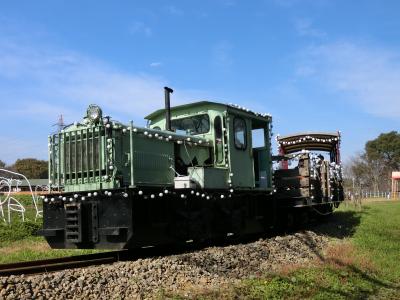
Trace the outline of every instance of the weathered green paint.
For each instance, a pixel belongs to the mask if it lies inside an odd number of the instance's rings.
[[[252,153],[251,129],[251,121],[243,117],[236,113],[230,113],[227,118],[227,122],[229,138],[230,169],[233,176],[231,176],[232,186],[235,188],[255,188],[254,172],[253,159]],[[234,129],[233,127],[234,119],[238,117],[242,118],[245,122],[246,126],[246,130],[247,142],[246,149],[242,150],[235,147],[234,136]]]
[[[129,153],[124,153],[127,155],[129,154],[126,164],[127,166],[129,163],[130,169],[130,184],[132,188],[134,185],[134,172],[133,153],[133,148],[134,150],[133,143],[133,120],[132,122],[131,120],[129,129],[130,137],[130,144]]]
[[[191,167],[188,172],[190,177],[203,189],[227,189],[228,185],[227,181],[229,176],[227,168],[217,168]]]
[[[254,167],[251,135],[251,131],[253,127],[253,122],[265,129],[265,149],[264,153],[265,157],[262,157],[263,167],[265,169],[267,180],[266,186],[259,189],[265,189],[270,190],[272,186],[272,169],[270,141],[270,130],[271,118],[254,115],[246,111],[242,110],[223,104],[205,101],[173,107],[171,110],[171,116],[172,120],[207,113],[210,118],[210,132],[198,135],[213,141],[214,155],[215,157],[215,151],[221,151],[221,148],[228,151],[222,151],[222,159],[218,162],[214,159],[214,166],[229,169],[232,174],[231,183],[234,188],[247,189],[255,188]],[[236,149],[234,145],[233,119],[235,116],[243,118],[246,122],[247,134],[247,147],[244,151]],[[153,113],[146,117],[150,122],[151,128],[158,127],[165,130],[165,110],[161,109]],[[223,129],[227,136],[223,139],[221,144],[215,143],[214,121],[217,116],[221,117],[223,121]]]
[[[53,184],[58,183],[63,186],[66,192],[85,191],[142,186],[173,186],[177,159],[188,168],[200,168],[203,175],[197,178],[203,182],[204,188],[213,188],[256,189],[271,190],[271,166],[270,131],[271,118],[250,113],[227,105],[205,101],[171,108],[171,120],[197,115],[208,114],[210,121],[210,128],[208,132],[196,135],[181,135],[174,132],[165,131],[165,119],[164,110],[159,110],[148,116],[149,128],[134,127],[132,123],[128,126],[113,121],[106,125],[101,122],[93,124],[85,118],[81,123],[68,127],[61,133],[50,137],[49,174]],[[252,128],[265,128],[265,148],[256,152],[260,163],[257,170],[266,174],[267,183],[256,187],[252,141]],[[236,116],[242,118],[246,122],[247,148],[243,150],[237,149],[234,144],[234,134],[233,121]],[[222,133],[217,142],[215,128],[216,117],[222,120]]]
[[[133,155],[134,169],[134,174],[137,174],[134,178],[135,185],[146,185],[157,186],[173,185],[174,175],[174,171],[170,168],[174,166],[174,147],[173,143],[156,140],[152,140],[144,136],[139,135],[134,137],[134,151]]]

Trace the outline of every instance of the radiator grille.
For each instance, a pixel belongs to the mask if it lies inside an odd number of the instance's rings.
[[[58,183],[59,185],[78,184],[90,182],[97,182],[101,181],[101,177],[106,173],[103,160],[104,142],[105,132],[99,127],[93,127],[80,130],[65,132],[53,135],[50,140],[51,149],[50,150],[50,164],[51,168],[50,173],[53,183]]]

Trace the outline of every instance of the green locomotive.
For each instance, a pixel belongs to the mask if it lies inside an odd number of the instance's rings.
[[[191,241],[198,241],[229,236],[264,232],[270,228],[289,223],[299,215],[317,210],[323,213],[328,212],[343,199],[338,154],[340,142],[340,135],[324,135],[324,142],[307,143],[307,137],[302,145],[297,170],[285,168],[273,172],[273,159],[285,164],[288,159],[296,159],[296,147],[273,158],[271,149],[272,119],[270,115],[256,113],[242,107],[205,101],[170,108],[170,88],[165,88],[165,107],[147,116],[148,126],[144,128],[129,124],[123,124],[103,115],[101,109],[95,105],[90,105],[82,121],[67,127],[61,132],[49,137],[49,183],[60,191],[47,194],[44,199],[44,216],[42,233],[52,248],[133,248]],[[312,155],[305,148],[329,152],[335,165],[332,172],[332,163],[314,164]],[[290,143],[296,136],[278,140],[283,150],[286,142]],[[325,148],[316,148],[314,144],[324,144]]]

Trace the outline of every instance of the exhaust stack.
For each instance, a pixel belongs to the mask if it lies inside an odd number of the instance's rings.
[[[172,131],[171,126],[171,117],[170,98],[170,94],[173,93],[173,89],[172,89],[168,87],[164,87],[165,93],[165,108],[166,126],[166,130],[168,131]]]

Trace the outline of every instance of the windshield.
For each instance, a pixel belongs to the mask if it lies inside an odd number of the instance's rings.
[[[171,123],[172,130],[178,133],[183,134],[195,135],[209,132],[210,128],[210,120],[208,114],[201,114],[203,115],[198,115],[185,118],[177,119],[172,120]]]

